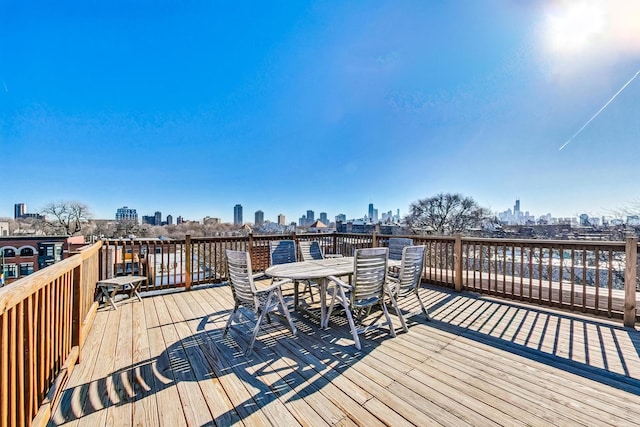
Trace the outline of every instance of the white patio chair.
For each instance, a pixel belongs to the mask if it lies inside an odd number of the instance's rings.
[[[421,281],[424,259],[425,247],[423,244],[418,246],[406,246],[403,248],[401,264],[399,271],[398,277],[388,276],[389,283],[388,290],[396,301],[412,295],[415,295],[427,320],[431,320],[429,314],[419,294],[419,290]],[[406,320],[404,316],[400,316],[401,323],[406,327]]]
[[[281,291],[281,285],[292,281],[290,279],[274,280],[271,285],[264,289],[256,290],[249,252],[237,251],[226,249],[227,269],[235,305],[224,330],[223,337],[227,334],[229,329],[241,306],[251,309],[256,315],[256,321],[250,343],[244,354],[248,356],[251,352],[264,317],[277,309],[285,316],[294,335],[298,332],[287,309]]]
[[[401,314],[393,295],[388,289],[387,280],[387,264],[388,248],[365,248],[355,250],[354,265],[354,272],[351,285],[334,276],[329,276],[329,280],[335,283],[335,287],[329,290],[332,296],[328,310],[324,327],[328,326],[329,318],[336,302],[344,308],[351,330],[356,348],[360,351],[361,347],[358,335],[375,325],[373,325],[360,329],[356,328],[352,312],[368,313],[373,306],[380,305],[386,318],[391,337],[395,337],[396,333],[384,301],[385,297],[385,291],[400,318]],[[403,330],[408,331],[404,323]]]
[[[270,261],[271,265],[277,265],[287,263],[297,262],[297,257],[296,244],[294,240],[279,240],[277,241],[269,241],[270,255]],[[299,296],[299,291],[298,287],[300,282],[296,281],[294,283],[294,307],[298,308]],[[311,301],[314,302],[314,298],[310,282],[306,281],[304,292],[308,292],[311,298]]]

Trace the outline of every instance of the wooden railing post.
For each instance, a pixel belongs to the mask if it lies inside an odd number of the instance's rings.
[[[192,269],[192,253],[191,236],[187,234],[185,237],[185,250],[186,254],[185,265],[186,274],[185,281],[185,290],[189,291],[191,289],[192,275],[191,273]]]
[[[374,230],[372,234],[372,248],[377,248],[378,246],[378,234],[377,230]]]
[[[337,235],[334,231],[332,238],[333,252],[333,254],[337,254]]]
[[[82,327],[83,323],[82,302],[84,299],[82,282],[82,275],[83,273],[82,268],[83,264],[82,263],[73,270],[72,279],[72,299],[73,297],[72,306],[72,346],[78,346],[78,362],[80,362],[82,357]]]
[[[456,292],[462,292],[462,272],[463,268],[462,245],[462,237],[460,233],[455,235],[454,252],[454,284]]]
[[[625,293],[624,316],[624,326],[629,327],[634,327],[636,318],[636,289],[637,267],[637,253],[638,237],[628,237],[626,240],[626,258],[625,281]]]

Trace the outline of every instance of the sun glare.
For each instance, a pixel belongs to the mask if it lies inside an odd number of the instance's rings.
[[[549,14],[547,18],[547,33],[549,48],[554,52],[560,54],[578,52],[587,48],[592,41],[601,34],[604,28],[604,15],[602,9],[592,2],[575,2],[563,2],[554,12]]]

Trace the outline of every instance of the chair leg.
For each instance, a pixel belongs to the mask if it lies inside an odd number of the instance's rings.
[[[338,291],[339,285],[336,285],[334,291],[333,291],[331,300],[328,308],[326,313],[325,324],[320,326],[322,327],[320,328],[324,328],[328,327],[329,320],[336,300],[336,295]]]
[[[427,321],[430,321],[431,319],[429,313],[424,304],[419,294],[418,289],[417,287],[415,293],[415,294],[421,306],[421,308],[425,316]]]
[[[349,306],[350,305],[345,295],[344,290],[340,285],[336,285],[336,290],[333,295],[332,302],[330,307],[329,314],[332,307],[334,303],[336,292],[340,292],[340,302],[344,309],[350,326],[356,349],[361,350],[361,346],[356,326]],[[327,317],[327,326],[328,322],[329,317]]]
[[[310,282],[307,282],[306,286],[306,290],[307,290],[310,296],[310,298],[313,304],[315,301],[314,302],[313,290]]]
[[[232,321],[239,307],[239,304],[236,303],[234,308],[226,324],[223,334],[223,339],[227,334],[229,329],[232,323]]]
[[[390,334],[392,337],[396,337],[396,333],[387,308],[383,300],[381,304],[388,326],[389,326]]]
[[[297,335],[297,329],[294,324],[289,312],[285,304],[284,299],[280,290],[279,289],[276,291],[279,299],[279,308],[283,314],[284,314],[288,321],[291,329],[294,336]]]
[[[404,332],[408,332],[408,328],[406,324],[406,321],[401,311],[393,294],[389,293],[389,297],[399,319],[401,323],[402,329]]]
[[[265,312],[262,307],[258,309],[258,316],[256,320],[256,323],[254,327],[251,340],[249,345],[244,354],[247,356],[251,354],[256,338],[262,322],[265,315]],[[268,297],[266,304],[270,304],[271,296]]]

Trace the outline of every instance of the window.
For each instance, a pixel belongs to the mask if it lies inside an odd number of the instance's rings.
[[[33,263],[21,263],[20,266],[20,276],[24,276],[32,274],[34,271],[33,267]]]
[[[33,256],[34,254],[34,252],[32,248],[22,248],[20,251],[20,256]]]
[[[5,269],[5,274],[7,278],[13,278],[17,277],[17,265],[15,264],[5,264],[4,271]]]
[[[4,257],[6,258],[11,257],[15,257],[15,250],[10,248],[5,248],[4,251]]]

